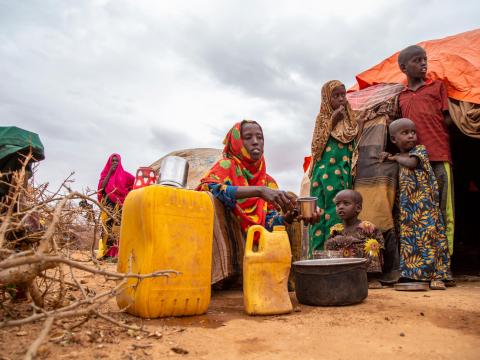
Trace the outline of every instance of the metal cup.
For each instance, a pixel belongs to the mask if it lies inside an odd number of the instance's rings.
[[[305,218],[310,218],[312,217],[316,207],[317,197],[300,197],[296,199],[296,201],[299,206],[299,211],[301,216]]]
[[[186,188],[189,166],[188,161],[182,157],[174,156],[168,156],[163,159],[160,168],[160,174],[158,180],[158,184],[182,188]]]

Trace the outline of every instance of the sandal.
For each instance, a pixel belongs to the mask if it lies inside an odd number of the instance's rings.
[[[382,289],[383,287],[381,283],[376,279],[368,281],[368,289]]]
[[[446,288],[445,283],[441,280],[431,280],[430,283],[430,289],[433,290],[446,290]]]

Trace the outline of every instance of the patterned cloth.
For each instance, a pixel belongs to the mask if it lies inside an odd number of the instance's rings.
[[[118,255],[119,236],[122,207],[118,204],[114,204],[111,202],[102,202],[103,204],[110,211],[110,215],[104,211],[101,212],[101,226],[102,224],[101,235],[98,244],[97,259],[100,259],[104,257],[117,257]]]
[[[237,204],[236,193],[238,186],[231,186],[223,184],[219,184],[211,183],[208,187],[213,196],[217,199],[221,201],[225,208],[229,210],[234,210]],[[265,227],[268,231],[272,231],[274,226],[281,225],[285,225],[284,217],[275,210],[269,208],[266,215],[265,220]]]
[[[321,158],[330,137],[332,137],[345,144],[351,142],[356,136],[358,132],[358,124],[348,101],[345,110],[346,117],[337,123],[334,129],[332,127],[333,123],[332,116],[334,110],[331,105],[331,98],[333,90],[340,86],[344,86],[344,84],[337,80],[333,80],[324,84],[321,91],[321,105],[319,114],[317,116],[311,145],[312,163],[314,164]],[[311,173],[313,173],[313,167]]]
[[[401,166],[399,172],[399,185],[398,200],[400,213],[399,218],[400,248],[401,260],[400,258],[401,277],[417,280],[443,280],[450,277],[450,258],[443,220],[440,210],[438,185],[427,155],[424,145],[418,145],[410,151],[410,156],[416,156],[419,160],[417,168],[411,169]]]
[[[341,222],[340,218],[336,215],[336,207],[333,199],[340,190],[352,188],[351,166],[352,144],[344,144],[338,141],[334,138],[330,137],[320,160],[315,163],[313,167],[310,189],[310,195],[318,198],[317,205],[320,209],[321,216],[319,222],[310,226],[309,235],[310,242],[309,247],[310,252],[318,249],[322,249],[325,242],[328,237],[328,231],[334,225]]]
[[[363,110],[357,114],[362,124],[361,134],[356,142],[358,150],[358,158],[352,160],[352,171],[355,175],[354,189],[362,195],[363,201],[363,207],[359,217],[372,222],[383,231],[395,228],[392,212],[395,201],[398,172],[398,164],[394,162],[379,162],[379,154],[384,151],[389,151],[387,148],[388,126],[391,120],[395,119],[398,111],[398,101],[394,91],[391,98],[386,99],[372,107]],[[388,85],[397,89],[403,89],[401,85]],[[362,106],[357,101],[354,106]],[[349,95],[349,101],[353,97]]]
[[[353,257],[366,258],[368,261],[367,272],[372,273],[381,273],[383,261],[382,258],[382,249],[384,249],[384,240],[381,231],[374,226],[371,222],[360,220],[354,231],[346,232],[343,224],[337,224],[330,229],[330,235],[325,245],[325,250],[341,250],[344,257]]]
[[[243,140],[241,137],[241,124],[249,120],[245,120],[235,124],[227,134],[224,140],[223,158],[217,161],[214,165],[201,180],[196,190],[205,191],[210,191],[217,196],[224,194],[219,199],[228,207],[233,208],[234,213],[240,221],[240,226],[245,233],[251,225],[261,225],[265,227],[267,214],[269,212],[274,211],[274,207],[261,198],[256,198],[236,199],[234,195],[236,188],[229,189],[230,186],[265,186],[274,189],[278,189],[275,180],[266,173],[266,167],[264,157],[256,161],[252,159],[243,144]],[[225,201],[225,196],[228,196],[228,201]],[[217,186],[211,186],[217,184]]]
[[[214,204],[214,213],[213,243],[212,256],[212,277],[211,282],[214,284],[228,278],[233,279],[242,274],[242,270],[245,242],[245,235],[242,231],[237,217],[232,215],[231,211],[227,210],[220,200],[211,193],[207,192]]]

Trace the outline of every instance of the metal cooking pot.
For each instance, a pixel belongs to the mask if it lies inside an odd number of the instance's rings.
[[[166,156],[162,161],[160,168],[160,176],[159,174],[158,184],[182,188],[186,188],[189,166],[188,161],[184,158],[177,156]]]
[[[362,258],[330,258],[328,259],[305,260],[293,262],[293,266],[295,279],[295,290],[298,301],[303,304],[317,306],[328,306],[349,305],[361,302],[368,296],[368,284],[366,268],[367,259]]]

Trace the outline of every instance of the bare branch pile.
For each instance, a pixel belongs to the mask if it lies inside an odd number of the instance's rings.
[[[48,184],[36,186],[33,180],[27,181],[26,165],[31,157],[27,156],[20,171],[10,174],[10,191],[0,203],[0,327],[18,326],[37,321],[44,321],[43,328],[35,342],[32,343],[26,354],[27,359],[34,358],[40,344],[48,337],[48,333],[58,320],[68,318],[79,318],[72,327],[77,327],[88,321],[90,317],[97,317],[114,324],[132,330],[143,330],[138,327],[120,322],[103,310],[104,305],[124,289],[129,278],[137,278],[139,283],[142,279],[177,274],[171,270],[159,271],[149,274],[123,274],[103,269],[95,258],[93,250],[95,246],[97,234],[101,227],[99,219],[101,211],[110,211],[94,199],[95,192],[83,193],[70,190],[72,173],[55,192],[48,191]],[[96,293],[76,279],[80,273],[88,273],[109,285],[105,291]],[[79,248],[79,236],[82,232],[87,235],[91,251],[89,256],[75,258],[73,250]]]

